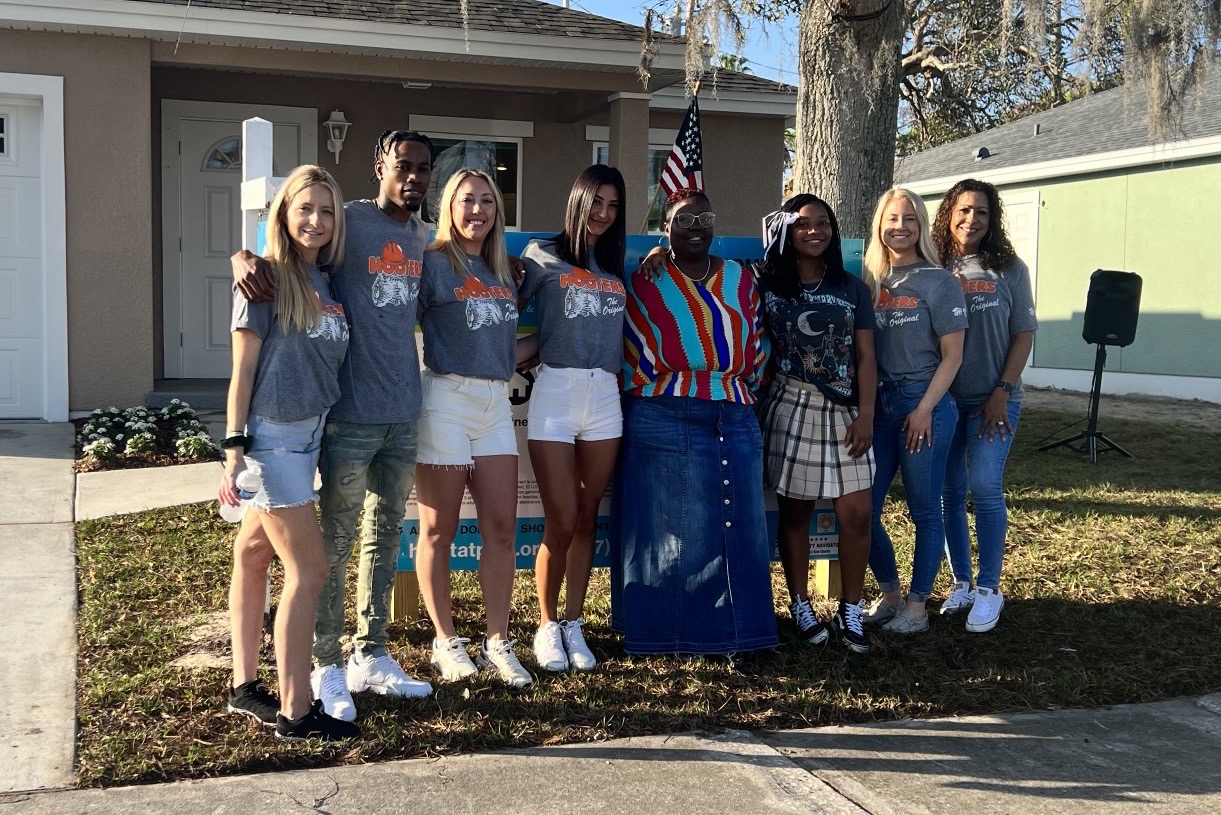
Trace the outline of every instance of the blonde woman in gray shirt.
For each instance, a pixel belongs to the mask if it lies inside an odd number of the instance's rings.
[[[441,197],[436,237],[425,253],[418,305],[424,334],[423,406],[419,427],[416,481],[421,533],[415,560],[423,598],[435,630],[431,662],[445,680],[460,680],[477,672],[465,646],[469,639],[458,636],[452,613],[449,554],[457,533],[464,493],[469,489],[477,512],[480,538],[479,578],[485,604],[486,634],[478,651],[479,663],[495,670],[506,683],[520,689],[534,680],[516,658],[508,630],[515,566],[514,548],[517,501],[517,444],[510,408],[508,385],[517,361],[517,292],[504,242],[503,198],[493,179],[481,170],[461,169],[448,180]]]
[[[957,419],[957,407],[948,390],[958,370],[967,320],[962,292],[955,278],[942,267],[931,240],[927,212],[921,198],[905,188],[893,188],[883,195],[876,208],[864,264],[874,299],[876,323],[875,336],[878,378],[873,440],[877,474],[873,483],[870,565],[883,593],[864,615],[865,623],[885,624],[885,630],[914,635],[929,630],[926,604],[940,564],[944,542],[941,497],[950,442]],[[882,520],[882,510],[892,481],[901,469],[907,506],[916,530],[910,589],[905,602],[902,594],[893,545]]]
[[[329,741],[359,736],[358,726],[325,714],[321,700],[311,703],[310,656],[318,598],[327,573],[328,562],[315,506],[314,480],[327,413],[340,396],[338,373],[349,344],[349,327],[343,307],[335,301],[317,265],[336,263],[345,249],[342,197],[333,176],[319,166],[299,166],[285,180],[269,209],[267,255],[277,282],[274,302],[252,302],[235,289],[232,322],[233,367],[227,403],[228,431],[220,446],[225,449],[225,467],[217,497],[222,504],[238,506],[237,479],[247,468],[258,472],[261,483],[246,509],[234,545],[234,564],[229,597],[233,650],[233,683],[229,688],[228,709],[275,728],[278,738],[295,741],[313,738]],[[273,556],[280,557],[286,575],[274,627],[280,699],[269,693],[257,675],[267,569]]]

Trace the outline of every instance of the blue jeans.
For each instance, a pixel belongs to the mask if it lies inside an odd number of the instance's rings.
[[[941,501],[948,454],[958,414],[954,400],[947,392],[932,411],[931,438],[917,453],[908,452],[903,424],[908,414],[917,407],[928,388],[928,381],[903,380],[895,383],[879,382],[875,413],[873,447],[877,469],[872,488],[872,512],[870,566],[882,591],[898,591],[900,584],[893,544],[881,520],[885,500],[896,473],[901,471],[906,500],[915,529],[915,543],[909,599],[920,603],[928,599],[941,562],[945,537]]]
[[[996,433],[990,442],[985,434],[979,438],[982,416],[970,416],[980,405],[959,404],[959,417],[949,453],[943,496],[943,510],[946,552],[956,581],[969,582],[972,576],[970,543],[966,503],[968,488],[972,496],[979,555],[979,569],[975,585],[998,590],[1007,531],[1007,510],[1003,487],[1003,473],[1015,433],[1009,431],[1003,439]],[[1007,408],[1009,427],[1016,432],[1021,408],[1021,402],[1009,401]]]
[[[365,424],[328,420],[322,443],[320,466],[322,485],[320,496],[322,530],[329,563],[328,577],[319,598],[313,654],[317,666],[342,665],[340,641],[344,627],[344,594],[347,564],[352,554],[358,518],[364,510],[359,562],[356,605],[357,621],[355,644],[361,656],[378,657],[386,653],[385,643],[391,593],[396,573],[401,527],[407,497],[414,482],[417,444],[417,423]]]

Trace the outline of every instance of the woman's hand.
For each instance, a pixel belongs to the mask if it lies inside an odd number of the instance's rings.
[[[906,416],[904,424],[904,429],[906,433],[906,447],[909,453],[919,453],[924,446],[932,444],[931,426],[932,422],[932,411],[923,407],[918,407]]]
[[[978,433],[979,438],[983,438],[986,430],[988,442],[992,442],[997,435],[1002,441],[1014,430],[1009,424],[1007,407],[1008,403],[1008,394],[1000,388],[996,388],[986,402],[970,414],[972,418],[982,416]]]
[[[240,504],[235,483],[237,476],[245,469],[244,456],[240,450],[230,448],[226,453],[226,459],[217,496],[219,502],[223,505],[236,506]]]
[[[858,415],[848,427],[843,442],[849,454],[852,459],[859,459],[866,454],[872,445],[873,425],[873,416]]]
[[[645,257],[641,259],[639,270],[644,273],[647,279],[651,281],[657,280],[664,274],[665,268],[666,251],[659,246],[654,246]]]

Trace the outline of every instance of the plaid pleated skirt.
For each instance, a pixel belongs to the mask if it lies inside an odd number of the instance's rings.
[[[780,495],[799,500],[834,498],[870,488],[876,471],[872,447],[859,459],[851,458],[843,442],[848,428],[858,415],[857,408],[839,405],[827,399],[815,386],[785,376],[776,376],[759,408],[760,420],[764,436],[764,483]]]

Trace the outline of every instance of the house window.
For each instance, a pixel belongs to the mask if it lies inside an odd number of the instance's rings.
[[[472,168],[484,171],[494,179],[503,196],[505,226],[510,229],[518,229],[520,222],[520,160],[522,145],[521,139],[438,135],[431,137],[436,153],[428,198],[429,211],[435,219],[442,192],[449,178],[463,168]]]
[[[660,232],[664,215],[664,199],[659,198],[659,181],[672,146],[655,144],[649,146],[648,157],[648,197],[649,207],[647,219],[647,232]],[[609,164],[609,144],[597,142],[594,146],[594,163]],[[637,226],[628,224],[629,232],[634,231]]]
[[[9,131],[9,118],[7,114],[0,114],[0,157],[8,157]]]
[[[223,139],[215,144],[206,152],[202,170],[240,172],[241,166],[241,143],[239,137],[234,136]]]

